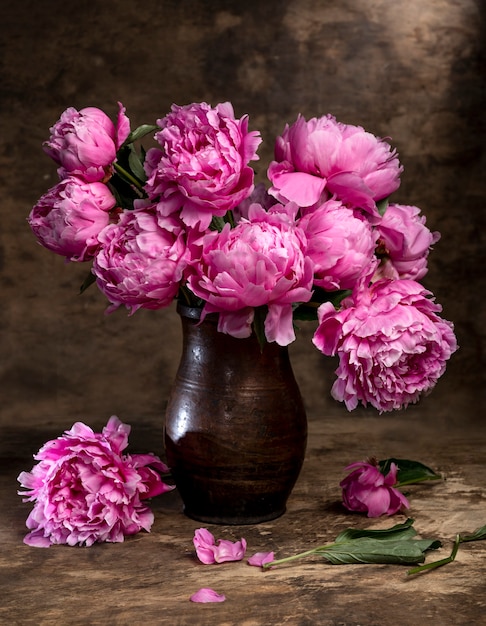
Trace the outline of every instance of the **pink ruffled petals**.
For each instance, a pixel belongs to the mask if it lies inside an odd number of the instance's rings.
[[[207,229],[213,216],[221,216],[247,198],[254,189],[254,173],[248,161],[259,159],[256,150],[262,139],[257,131],[248,132],[248,115],[236,120],[231,102],[222,103],[213,108],[204,102],[183,106],[173,105],[169,114],[156,122],[160,128],[155,137],[161,148],[153,148],[148,151],[144,165],[147,176],[146,190],[150,197],[171,198],[178,206],[181,218],[187,226]]]
[[[287,345],[295,339],[292,318],[292,303],[309,301],[312,294],[313,264],[306,254],[307,240],[304,231],[294,222],[298,206],[289,202],[286,206],[275,204],[267,211],[260,204],[252,204],[248,210],[248,218],[242,218],[232,230],[228,224],[219,232],[213,231],[188,244],[191,260],[186,271],[188,286],[194,294],[206,302],[203,315],[213,312],[223,314],[218,330],[236,337],[245,337],[251,335],[252,309],[263,306],[269,307],[264,330],[268,341],[275,341],[280,345]]]
[[[35,502],[26,522],[27,528],[31,531],[23,540],[28,546],[47,547],[54,544],[81,545],[90,546],[96,542],[122,542],[125,536],[134,534],[142,530],[150,531],[154,518],[153,513],[143,500],[174,488],[162,482],[159,472],[168,472],[168,467],[153,454],[139,455],[120,454],[128,444],[129,426],[121,423],[117,416],[112,416],[102,433],[96,433],[83,423],[79,422],[57,439],[47,442],[34,457],[38,462],[30,472],[22,472],[17,479],[25,490],[18,493],[24,497],[24,502]]]
[[[226,599],[225,595],[219,594],[214,590],[210,588],[201,588],[190,597],[190,601],[197,603],[220,603],[225,601]]]
[[[344,401],[348,410],[354,409],[360,400],[365,407],[369,403],[381,412],[401,409],[419,400],[420,396],[430,391],[444,372],[447,361],[457,348],[457,344],[452,323],[436,315],[442,308],[432,300],[430,293],[417,281],[401,279],[393,280],[382,279],[368,286],[364,279],[357,284],[351,296],[343,300],[338,311],[329,303],[324,303],[318,310],[319,325],[313,337],[313,344],[326,355],[339,357],[339,365],[336,371],[337,377],[332,389],[332,395],[336,400]]]
[[[334,195],[350,208],[362,208],[374,224],[381,219],[375,203],[387,197],[399,187],[402,168],[395,150],[385,141],[357,126],[340,123],[331,115],[306,120],[301,114],[292,125],[287,125],[275,144],[275,159],[270,165],[267,172],[272,185],[270,193],[281,202],[293,200],[303,207],[309,207]]]

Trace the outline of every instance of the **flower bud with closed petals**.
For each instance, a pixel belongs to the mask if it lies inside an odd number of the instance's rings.
[[[440,232],[431,232],[425,225],[426,220],[425,216],[420,216],[420,209],[414,206],[390,204],[387,208],[381,220],[376,226],[376,230],[379,237],[377,254],[382,257],[382,262],[375,275],[374,279],[381,277],[420,280],[428,272],[427,259],[431,246],[440,239]]]
[[[77,111],[73,106],[64,111],[60,118],[50,130],[51,135],[44,145],[44,151],[60,166],[58,172],[61,178],[68,176],[77,176],[86,182],[105,181],[111,176],[111,169],[116,157],[116,153],[127,137],[130,131],[129,121],[125,114],[125,108],[119,102],[119,111],[116,126],[112,121],[103,111],[95,107],[88,107]]]
[[[109,212],[114,207],[116,202],[108,187],[101,182],[85,183],[77,178],[71,177],[64,179],[42,196],[32,210],[28,218],[29,225],[40,243],[49,250],[66,257],[70,261],[76,261],[81,262],[91,260],[99,247],[98,235],[109,224],[110,218]]]

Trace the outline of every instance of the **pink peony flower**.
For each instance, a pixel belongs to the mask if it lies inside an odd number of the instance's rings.
[[[360,400],[365,406],[369,403],[381,412],[403,408],[419,399],[420,395],[431,390],[445,370],[446,362],[457,348],[452,322],[441,319],[437,314],[442,308],[430,298],[432,294],[424,289],[422,285],[412,280],[381,280],[368,287],[363,284],[358,285],[351,296],[342,301],[340,310],[336,311],[330,302],[322,304],[318,311],[319,325],[312,342],[326,355],[339,355],[339,366],[336,372],[338,377],[332,388],[333,398],[345,402],[348,411],[354,409]]]
[[[368,517],[378,517],[385,514],[392,515],[403,509],[409,509],[409,503],[407,499],[399,490],[393,487],[397,481],[397,474],[398,468],[395,463],[391,463],[389,472],[385,475],[381,473],[375,460],[352,463],[346,467],[345,471],[354,470],[339,483],[342,488],[343,504],[348,510],[356,512],[366,512]]]
[[[206,301],[203,314],[219,312],[218,330],[236,337],[250,337],[255,307],[268,306],[268,313],[265,320],[265,334],[268,341],[286,345],[295,339],[292,318],[292,303],[310,300],[312,285],[312,263],[306,254],[307,241],[304,233],[295,223],[296,206],[290,204],[285,207],[277,204],[267,212],[257,203],[249,207],[249,219],[243,219],[231,230],[228,224],[220,233],[213,231],[203,236],[199,242],[202,251],[198,251],[196,244],[191,247],[191,264],[188,274],[188,284],[193,293]]]
[[[40,243],[45,247],[54,252],[65,257],[69,260],[81,262],[91,260],[99,247],[98,235],[110,220],[109,212],[115,205],[116,201],[107,186],[99,182],[85,183],[74,177],[69,177],[61,181],[40,198],[38,202],[32,209],[28,218],[29,225]]]
[[[374,257],[375,243],[371,227],[368,221],[357,211],[347,208],[339,200],[329,200],[313,210],[306,212],[298,223],[305,233],[308,241],[307,253],[314,264],[314,284],[326,290],[351,289],[363,272],[367,271]]]
[[[248,564],[252,566],[260,567],[275,560],[274,553],[273,551],[269,552],[257,552],[247,560]]]
[[[54,161],[60,165],[58,172],[61,178],[72,175],[76,176],[87,182],[105,181],[112,176],[112,165],[116,159],[116,152],[128,136],[130,131],[129,121],[125,114],[125,109],[122,104],[118,102],[119,110],[116,126],[103,111],[95,107],[84,108],[79,111],[72,107],[63,112],[60,118],[50,130],[51,135],[44,145],[44,150]]]
[[[182,223],[175,217],[164,217],[152,208],[138,208],[132,211],[123,212],[118,223],[109,225],[99,236],[101,247],[93,262],[93,272],[97,278],[97,285],[112,304],[108,311],[112,311],[124,304],[133,313],[140,308],[157,309],[169,306],[177,293],[185,265],[186,243],[185,233]]]
[[[335,196],[349,207],[366,209],[375,219],[379,219],[376,202],[387,197],[399,187],[399,177],[402,170],[395,152],[385,140],[376,137],[359,126],[348,125],[338,122],[330,115],[307,121],[300,114],[295,123],[286,126],[282,135],[276,139],[275,159],[268,168],[268,176],[274,186],[269,191],[280,201],[294,201],[302,207],[310,207],[319,202],[324,192]]]
[[[440,239],[440,232],[431,232],[425,225],[426,220],[425,216],[420,216],[420,209],[414,206],[389,204],[381,221],[377,224],[376,229],[379,235],[378,254],[383,257],[382,262],[375,277],[399,278],[419,280],[427,273],[427,259],[431,246]]]
[[[122,451],[127,447],[130,426],[122,423],[116,416],[112,416],[100,435],[80,421],[60,437],[45,444],[34,457],[40,462],[29,472],[22,472],[18,479],[25,491],[19,491],[19,495],[26,496],[24,502],[30,501],[35,503],[26,523],[31,532],[23,540],[28,546],[47,547],[54,544],[83,545],[89,546],[96,542],[123,542],[125,535],[132,535],[143,529],[150,531],[154,517],[148,506],[141,501],[173,489],[162,481],[158,472],[167,472],[168,468],[159,458],[151,454],[123,455]]]
[[[155,136],[161,148],[152,148],[147,153],[144,166],[148,178],[145,188],[152,200],[161,196],[164,202],[161,208],[167,214],[180,210],[181,219],[190,227],[199,226],[202,231],[209,226],[213,215],[221,216],[244,200],[253,190],[254,172],[247,162],[258,159],[256,151],[261,141],[259,132],[248,132],[248,116],[236,120],[232,106],[228,101],[213,108],[204,102],[183,106],[172,105],[171,113],[156,122],[162,128]]]
[[[206,528],[200,528],[195,531],[193,541],[196,551],[197,556],[202,563],[207,564],[221,563],[225,562],[242,560],[245,554],[247,543],[243,537],[241,541],[233,542],[227,540],[219,539],[217,545],[213,535]]]
[[[219,594],[211,588],[202,588],[199,590],[190,597],[190,601],[198,603],[214,603],[223,602],[227,599],[223,594]]]

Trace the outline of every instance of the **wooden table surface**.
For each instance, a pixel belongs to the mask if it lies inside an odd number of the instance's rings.
[[[100,624],[225,626],[294,625],[416,626],[425,623],[444,625],[486,624],[485,541],[463,544],[455,562],[431,572],[409,578],[406,565],[330,565],[314,557],[265,572],[241,562],[205,566],[196,559],[192,543],[194,529],[205,525],[184,517],[177,492],[161,495],[151,502],[156,518],[151,533],[141,533],[120,544],[98,544],[89,548],[55,546],[44,550],[23,545],[24,525],[30,508],[16,493],[18,472],[32,469],[32,456],[42,444],[71,426],[54,421],[48,426],[10,426],[2,429],[1,522],[1,625]],[[303,470],[288,504],[288,511],[275,521],[253,526],[207,526],[219,538],[234,540],[245,537],[248,543],[247,555],[270,549],[280,558],[331,541],[343,528],[384,528],[405,520],[405,515],[374,519],[344,511],[339,486],[345,464],[368,456],[408,458],[425,463],[443,475],[442,481],[412,486],[407,491],[411,505],[409,514],[421,536],[441,539],[444,547],[427,557],[427,561],[449,555],[456,532],[472,531],[486,523],[485,480],[485,434],[477,415],[459,415],[452,404],[439,404],[431,396],[405,412],[380,416],[364,409],[350,415],[337,406],[329,415],[310,414],[308,448]],[[162,425],[156,417],[132,425],[130,451],[148,451],[162,435]],[[206,585],[227,596],[222,604],[195,604],[189,601],[190,595]]]

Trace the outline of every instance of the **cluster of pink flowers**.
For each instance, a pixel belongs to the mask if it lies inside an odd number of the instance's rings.
[[[18,492],[26,501],[35,503],[26,523],[30,531],[23,541],[28,545],[38,547],[48,547],[54,544],[81,545],[90,546],[96,542],[123,542],[125,536],[134,534],[143,529],[149,531],[155,518],[145,500],[174,489],[162,481],[160,474],[168,472],[167,466],[157,457],[152,454],[122,454],[128,444],[129,426],[121,422],[116,416],[112,416],[101,433],[96,433],[88,426],[79,421],[59,438],[47,442],[34,457],[38,462],[30,472],[22,472],[18,478],[23,490]]]
[[[237,119],[229,102],[212,107],[206,103],[176,106],[153,127],[140,127],[130,133],[130,123],[120,103],[116,125],[98,108],[68,109],[52,129],[44,150],[57,163],[60,182],[43,196],[29,214],[29,224],[41,244],[71,261],[91,261],[95,281],[110,303],[109,312],[123,305],[132,313],[140,308],[157,309],[169,306],[175,298],[202,308],[201,317],[217,313],[219,331],[241,338],[251,335],[256,309],[263,311],[266,340],[284,346],[295,340],[294,319],[314,317],[319,323],[313,343],[325,354],[337,354],[340,360],[333,395],[351,409],[361,402],[385,411],[405,407],[434,386],[457,346],[451,323],[438,317],[441,308],[418,282],[427,273],[427,256],[440,234],[429,230],[418,207],[388,202],[399,186],[402,168],[395,150],[386,141],[354,125],[340,123],[331,115],[305,120],[301,115],[276,138],[275,157],[267,169],[269,187],[254,184],[254,172],[249,163],[257,159],[261,133],[249,130],[248,116]],[[137,153],[134,141],[153,131],[156,147]]]

